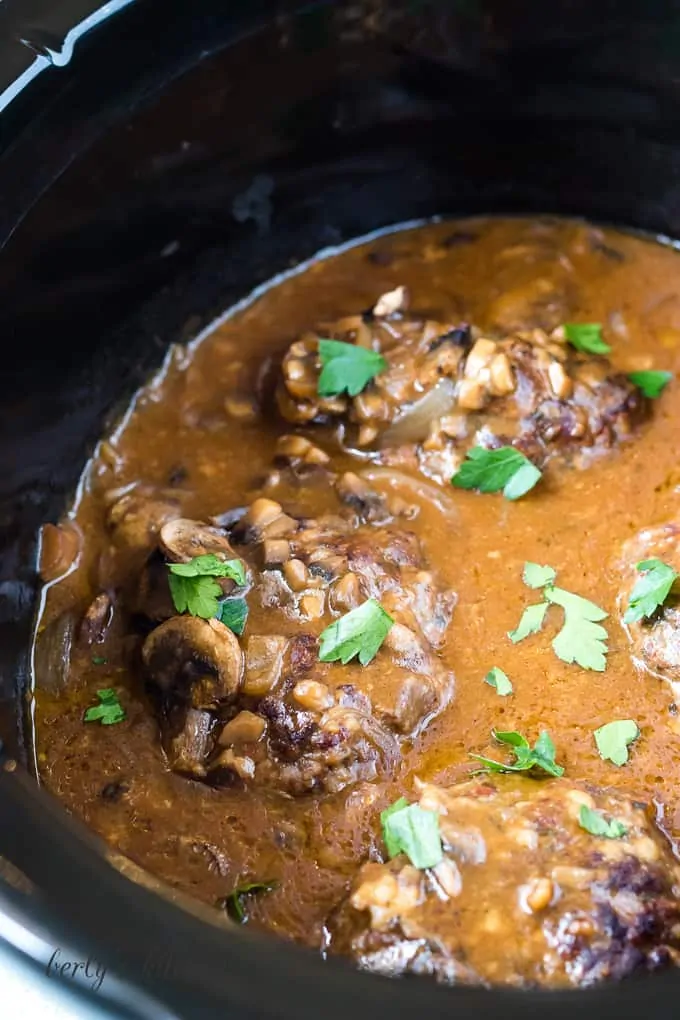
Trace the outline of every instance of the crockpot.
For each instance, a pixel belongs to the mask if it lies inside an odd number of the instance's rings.
[[[0,964],[20,989],[14,1011],[40,993],[78,1017],[271,1018],[477,1017],[571,1019],[579,1013],[615,1018],[668,1015],[680,997],[680,972],[570,993],[443,988],[419,980],[389,982],[244,927],[225,930],[135,869],[127,868],[37,783],[30,726],[31,636],[39,594],[35,554],[40,525],[64,512],[94,443],[173,344],[190,340],[218,313],[279,271],[323,249],[389,224],[435,216],[509,211],[571,214],[680,238],[680,5],[669,0],[404,0],[302,3],[297,0],[110,0],[5,0],[0,9],[0,468]]]

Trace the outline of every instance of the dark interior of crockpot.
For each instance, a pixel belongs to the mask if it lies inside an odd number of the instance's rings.
[[[320,4],[297,12],[272,4],[160,3],[148,0],[119,13],[82,40],[69,67],[48,69],[6,113],[0,169],[3,199],[0,208],[0,331],[4,342],[0,414],[0,729],[6,753],[28,769],[30,737],[25,708],[30,638],[37,588],[35,552],[39,526],[63,512],[93,445],[160,361],[169,344],[190,340],[221,311],[273,275],[323,249],[388,225],[439,214],[558,213],[680,237],[676,70],[680,23],[663,3],[502,3]],[[0,838],[0,850],[44,892],[36,906],[6,893],[18,917],[69,929],[69,938],[104,941],[122,973],[185,1009],[180,1015],[208,1015],[217,1002],[230,1003],[239,1016],[319,1014],[347,1011],[406,1014],[414,1007],[447,1016],[454,1002],[439,988],[393,987],[242,933],[217,932],[111,871],[79,827],[67,821],[57,805],[36,812],[25,793],[31,781],[4,772],[4,795],[18,822]],[[589,993],[591,1008],[605,1015],[639,1015],[642,1001],[662,1007],[678,979],[667,978]],[[511,1016],[546,1008],[543,996],[494,992],[498,1009]],[[162,977],[142,965],[151,938],[171,962]],[[73,894],[83,880],[97,883],[99,911]],[[457,990],[460,1016],[480,1007],[477,991]],[[576,997],[556,995],[549,1007],[554,1014],[579,1009]]]

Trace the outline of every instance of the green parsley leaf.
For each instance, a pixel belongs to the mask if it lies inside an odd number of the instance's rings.
[[[381,813],[381,821],[383,828],[383,836],[388,856],[392,858],[403,852],[408,856],[415,868],[424,869],[436,866],[443,858],[441,839],[439,831],[439,817],[437,812],[423,809],[417,804],[408,804],[404,798],[400,798],[395,804]]]
[[[493,667],[487,674],[485,678],[485,682],[494,688],[499,696],[505,697],[513,693],[513,687],[512,683],[504,671],[497,667]]]
[[[598,323],[569,323],[564,325],[566,339],[575,349],[585,353],[600,355],[611,353],[611,347],[602,339],[602,326]]]
[[[246,600],[242,598],[230,598],[220,603],[217,618],[238,636],[242,635],[244,630],[248,615],[248,606]]]
[[[516,748],[530,749],[530,744],[523,735],[516,731],[492,731],[493,738],[500,742]]]
[[[167,565],[171,574],[184,577],[196,577],[201,576],[224,577],[232,579],[237,585],[242,586],[246,583],[246,576],[244,564],[240,559],[236,559],[225,561],[213,554],[206,554],[195,557],[187,563],[171,563]]]
[[[559,777],[564,774],[564,768],[555,762],[555,746],[547,731],[541,732],[533,748],[529,744],[525,737],[516,731],[492,731],[492,735],[498,742],[512,747],[515,758],[515,762],[511,764],[502,763],[480,755],[472,754],[471,757],[481,762],[485,767],[494,772],[521,772],[539,768],[552,776]]]
[[[94,722],[98,721],[103,725],[112,725],[121,722],[126,718],[126,714],[119,701],[117,693],[114,689],[102,689],[97,691],[97,697],[100,703],[87,709],[84,716],[84,722]]]
[[[222,594],[222,589],[214,578],[223,577],[231,579],[239,586],[246,584],[246,573],[244,563],[238,559],[223,561],[213,554],[205,554],[193,558],[189,563],[168,563],[169,577],[169,585],[175,609],[180,613],[187,611],[192,615],[207,619],[217,616],[219,612],[218,600]]]
[[[532,489],[542,477],[541,471],[523,454],[512,446],[506,446],[492,450],[478,445],[469,449],[466,454],[466,459],[451,480],[454,486],[465,490],[476,489],[482,493],[493,493],[502,490],[507,499],[514,501],[520,498]]]
[[[561,606],[564,611],[564,626],[552,643],[553,649],[558,657],[568,663],[576,663],[584,669],[602,672],[606,666],[608,632],[598,622],[608,617],[607,613],[588,600],[558,587],[549,586],[543,591],[548,602]]]
[[[524,566],[523,580],[532,589],[543,587],[544,604],[536,604],[526,608],[516,630],[509,632],[508,637],[515,643],[540,630],[543,625],[549,604],[559,605],[564,611],[564,625],[552,643],[556,656],[568,663],[575,663],[588,670],[604,671],[606,664],[608,633],[598,622],[608,617],[607,613],[590,601],[554,585],[557,575],[556,571],[550,567],[528,562]]]
[[[381,813],[380,818],[383,829],[383,837],[388,855],[390,859],[398,855],[401,851],[401,845],[398,839],[392,836],[390,828],[386,824],[391,815],[408,807],[409,803],[405,797],[401,797],[395,802]]]
[[[673,378],[673,373],[669,371],[651,370],[643,370],[628,373],[628,378],[640,389],[644,396],[650,399],[655,399],[659,397],[667,385]]]
[[[91,660],[93,665],[100,666],[108,663],[108,659],[105,657],[97,655],[93,655]]]
[[[541,603],[528,606],[523,613],[519,625],[515,630],[508,632],[508,636],[513,643],[517,643],[523,640],[527,637],[540,631],[544,623],[549,606],[547,602]]]
[[[361,393],[372,379],[387,368],[387,360],[379,353],[357,345],[329,339],[319,339],[319,357],[323,367],[318,380],[317,391],[321,397],[334,396],[347,392],[353,398]]]
[[[629,720],[617,720],[606,724],[594,731],[594,737],[599,754],[605,760],[609,760],[619,767],[627,762],[629,757],[628,746],[634,742],[641,734],[635,721]]]
[[[666,602],[676,582],[680,576],[674,569],[658,559],[650,559],[636,563],[636,568],[642,575],[636,582],[632,592],[627,610],[623,618],[624,623],[630,624],[645,618],[649,618]]]
[[[321,662],[330,662],[339,660],[345,665],[357,654],[361,665],[365,666],[371,662],[394,624],[393,620],[376,599],[368,600],[338,619],[323,630],[319,638],[320,649],[319,658]]]
[[[614,819],[607,821],[604,817],[602,813],[591,809],[585,805],[582,805],[579,813],[579,826],[592,835],[605,837],[611,839],[616,839],[621,838],[627,835],[628,829],[621,821]]]
[[[557,573],[551,566],[544,566],[531,562],[526,562],[524,568],[522,577],[525,584],[532,589],[542,588],[553,583],[556,579]]]
[[[247,922],[248,918],[244,900],[248,897],[273,891],[278,887],[278,881],[260,882],[245,883],[237,887],[225,898],[219,903],[236,923],[243,924]]]
[[[216,616],[219,610],[218,598],[222,595],[222,590],[213,577],[184,577],[171,574],[169,578],[169,585],[174,605],[178,613],[188,611],[191,615],[209,619]]]
[[[504,497],[510,501],[516,501],[528,493],[540,480],[542,476],[541,470],[525,457],[526,462],[522,464],[512,477],[508,481],[503,490]]]

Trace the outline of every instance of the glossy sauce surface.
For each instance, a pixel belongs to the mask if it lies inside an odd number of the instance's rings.
[[[211,788],[168,771],[134,656],[140,637],[122,631],[116,615],[103,646],[84,649],[73,641],[70,671],[61,685],[54,667],[58,639],[103,588],[114,589],[140,565],[111,554],[105,525],[106,493],[135,482],[178,489],[186,515],[202,519],[252,501],[267,477],[277,436],[292,431],[278,416],[270,388],[278,361],[296,335],[322,321],[370,308],[381,293],[406,284],[414,311],[475,324],[483,329],[576,321],[602,323],[615,370],[665,369],[680,373],[679,256],[671,248],[611,230],[554,220],[481,219],[437,224],[392,234],[311,264],[302,274],[286,279],[216,329],[191,351],[174,351],[162,375],[140,394],[123,427],[97,450],[72,519],[76,567],[49,587],[39,630],[36,685],[37,760],[43,782],[108,842],[157,876],[212,905],[245,881],[277,880],[278,889],[249,903],[251,921],[312,946],[321,946],[324,921],[343,895],[360,862],[381,847],[378,812],[402,794],[411,795],[413,778],[449,782],[464,778],[471,768],[470,752],[500,756],[490,729],[519,730],[533,741],[542,728],[550,731],[569,779],[589,780],[654,803],[670,835],[680,837],[680,726],[670,686],[634,667],[616,604],[622,587],[617,564],[624,543],[643,528],[678,518],[680,499],[678,396],[673,384],[654,405],[651,419],[634,437],[581,470],[567,466],[550,471],[532,495],[515,503],[428,483],[436,499],[418,498],[419,514],[409,526],[417,532],[429,561],[459,598],[441,655],[457,677],[454,701],[405,754],[403,766],[393,781],[358,785],[333,796],[291,799],[260,791]],[[534,596],[520,578],[527,559],[555,567],[561,584],[607,610],[610,652],[605,673],[588,672],[558,660],[549,645],[556,628],[552,617],[544,633],[513,646],[507,637]],[[634,718],[642,732],[624,768],[599,759],[592,731],[610,720]],[[128,719],[117,726],[84,725],[83,713],[101,687],[118,686]],[[322,511],[333,507],[332,493],[321,487],[288,492],[289,503]],[[339,450],[330,432],[316,428],[313,438],[332,454],[335,464],[357,471],[357,460]],[[482,680],[494,665],[503,669],[515,685],[512,697],[502,699]],[[254,397],[259,412],[249,421],[233,416],[235,404]],[[58,555],[45,571],[52,577],[60,570]]]

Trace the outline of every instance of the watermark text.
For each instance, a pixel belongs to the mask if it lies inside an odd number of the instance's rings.
[[[48,977],[56,977],[66,981],[73,981],[80,984],[86,984],[95,992],[99,991],[106,976],[107,970],[105,966],[92,958],[81,960],[68,959],[60,948],[56,948],[47,964],[45,972]]]

